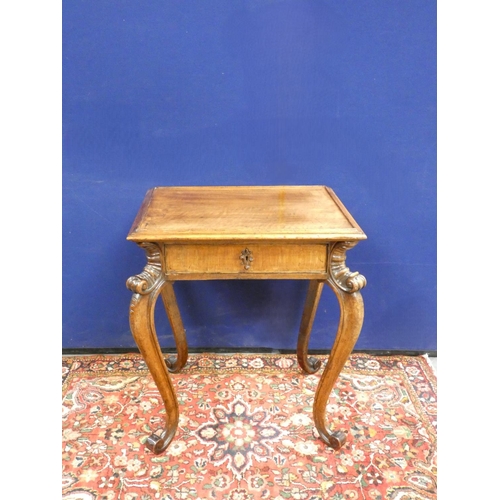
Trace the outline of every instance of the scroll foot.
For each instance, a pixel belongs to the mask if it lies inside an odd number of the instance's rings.
[[[170,373],[175,373],[179,372],[182,368],[181,363],[179,363],[179,357],[174,355],[172,355],[165,358],[165,362],[168,369]]]
[[[166,430],[160,429],[149,436],[146,441],[145,446],[151,451],[155,454],[160,454],[167,449],[175,434],[175,432],[170,432],[170,435]]]
[[[301,366],[304,371],[309,374],[311,374],[317,372],[321,367],[321,361],[315,357],[311,356],[304,359],[304,366]]]
[[[334,431],[330,434],[323,435],[320,431],[320,436],[322,440],[332,448],[338,451],[346,442],[347,434],[341,431]]]

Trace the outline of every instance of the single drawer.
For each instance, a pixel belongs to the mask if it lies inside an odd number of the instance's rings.
[[[327,246],[322,244],[234,244],[230,244],[179,244],[165,245],[165,267],[167,274],[173,275],[184,274],[235,274],[239,275],[296,274],[326,273]]]

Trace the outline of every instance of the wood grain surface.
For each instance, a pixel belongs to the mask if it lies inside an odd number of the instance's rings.
[[[127,238],[132,241],[196,242],[220,240],[228,241],[233,240],[257,241],[262,240],[304,240],[325,242],[344,239],[363,240],[366,236],[332,190],[324,186],[237,186],[203,187],[156,187],[149,191],[141,207]]]
[[[242,278],[247,278],[256,273],[299,273],[303,272],[327,274],[327,246],[319,244],[284,244],[278,245],[257,243],[248,245],[232,244],[206,245],[194,244],[183,244],[165,245],[165,271],[168,276],[187,273],[240,273]],[[253,260],[249,264],[247,269],[241,259],[244,250],[250,251]]]

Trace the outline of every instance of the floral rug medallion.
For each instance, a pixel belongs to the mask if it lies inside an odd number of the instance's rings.
[[[273,450],[270,446],[270,442],[276,442],[287,431],[282,431],[279,427],[269,422],[270,414],[261,408],[257,409],[252,413],[249,406],[242,400],[241,396],[237,396],[235,401],[229,404],[228,408],[217,406],[211,410],[211,419],[209,423],[202,424],[194,433],[202,443],[212,448],[208,455],[209,461],[213,462],[213,466],[219,466],[226,462],[228,470],[232,472],[237,480],[241,480],[244,474],[253,464],[252,458],[260,462],[265,462],[272,457]]]

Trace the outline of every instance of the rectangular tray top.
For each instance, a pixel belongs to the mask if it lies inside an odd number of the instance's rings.
[[[234,186],[204,187],[155,187],[148,191],[127,238],[132,241],[178,242],[251,241],[276,241],[295,240],[321,242],[336,240],[361,240],[367,237],[331,189],[324,186]]]

